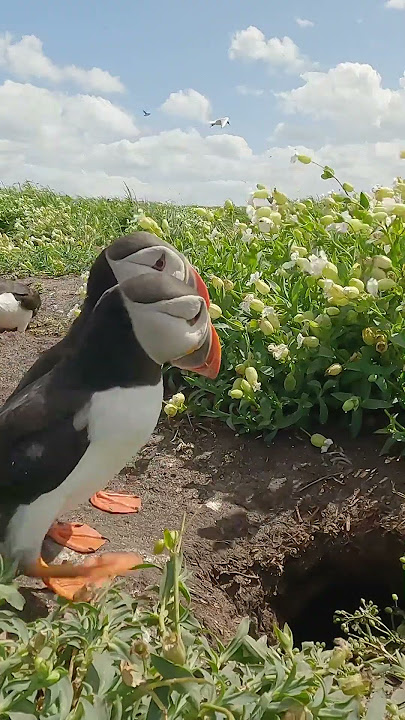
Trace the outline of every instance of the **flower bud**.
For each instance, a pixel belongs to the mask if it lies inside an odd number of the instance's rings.
[[[272,210],[270,206],[265,206],[257,208],[256,213],[256,218],[259,219],[266,218],[270,218],[272,213]]]
[[[362,330],[362,338],[365,344],[371,346],[375,344],[376,340],[376,333],[375,329],[368,327],[367,327]]]
[[[327,279],[329,279],[336,282],[339,278],[338,277],[338,271],[336,265],[333,263],[328,261],[322,271],[322,276]]]
[[[162,230],[166,233],[167,233],[170,231],[170,227],[168,221],[164,218],[162,221],[161,226]]]
[[[262,312],[265,306],[263,302],[259,299],[257,298],[253,298],[250,303],[250,308],[255,311],[258,312]]]
[[[222,309],[217,305],[213,303],[211,303],[208,312],[209,310],[209,315],[212,320],[216,320],[222,316]]]
[[[346,653],[344,649],[336,647],[333,651],[329,661],[329,667],[332,669],[338,669],[344,665],[346,660]]]
[[[255,287],[257,291],[261,294],[265,295],[269,293],[271,288],[268,284],[259,278],[255,283]]]
[[[141,639],[136,639],[132,645],[131,650],[132,653],[137,655],[142,658],[146,658],[149,656],[150,652],[148,644],[143,640]]]
[[[276,211],[272,211],[270,217],[275,226],[282,224],[282,217],[280,213]]]
[[[325,215],[320,218],[320,223],[324,226],[328,226],[335,222],[335,218],[331,215]]]
[[[391,212],[398,217],[402,218],[403,220],[405,217],[405,204],[401,204],[397,203],[392,207]]]
[[[162,649],[164,658],[178,665],[184,665],[186,658],[186,654],[185,647],[180,634],[172,632],[165,635],[162,640]]]
[[[238,389],[234,388],[236,389],[231,389],[228,393],[231,398],[236,399],[241,399],[243,396],[243,391],[240,389]]]
[[[380,334],[382,335],[377,335],[376,339],[376,343],[375,345],[376,351],[382,354],[386,352],[388,348],[388,344],[387,339],[384,335]]]
[[[357,232],[363,229],[363,225],[362,221],[356,218],[351,218],[348,222],[349,225],[354,232]]]
[[[334,363],[328,367],[325,373],[325,375],[333,376],[337,376],[338,375],[342,372],[343,368],[342,367],[339,363]]]
[[[211,282],[215,289],[220,290],[224,287],[224,283],[222,279],[214,275],[211,278]]]
[[[269,194],[269,192],[267,188],[266,187],[262,187],[262,188],[255,191],[254,192],[252,196],[253,198],[264,199],[268,198]]]
[[[242,379],[241,384],[241,390],[242,390],[244,394],[250,394],[252,390],[252,388],[250,384],[246,379]]]
[[[373,262],[374,266],[375,266],[382,269],[383,270],[390,270],[392,267],[392,262],[390,258],[384,255],[375,255],[373,258]]]
[[[174,395],[171,399],[171,403],[178,407],[182,406],[185,402],[185,397],[183,393],[179,392]]]
[[[296,387],[297,383],[294,375],[292,372],[288,374],[287,375],[284,380],[284,389],[288,392],[292,392]]]
[[[348,193],[349,193],[353,192],[354,188],[350,183],[345,182],[344,184],[343,182],[343,189]]]
[[[340,314],[340,309],[337,307],[331,306],[327,308],[326,309],[326,313],[330,316],[336,316]]]
[[[206,208],[200,207],[196,207],[195,210],[196,214],[200,216],[201,217],[206,217],[207,213],[207,212]]]
[[[303,345],[306,347],[311,348],[315,348],[319,346],[320,342],[318,338],[314,336],[307,336],[309,337],[304,337],[303,341]]]
[[[378,211],[373,213],[373,218],[379,222],[383,222],[388,216],[388,214],[384,211]]]
[[[242,378],[240,377],[236,379],[235,380],[233,383],[232,389],[239,389],[241,388]],[[243,369],[243,373],[244,375],[244,371]]]
[[[376,266],[375,266],[371,269],[370,276],[370,277],[375,279],[378,280],[382,279],[386,277],[385,271],[382,269]]]
[[[396,282],[392,279],[386,277],[379,280],[378,281],[378,290],[381,291],[385,291],[390,290],[394,287],[396,286]]]
[[[226,199],[224,203],[224,208],[229,211],[234,209],[234,205],[231,199]]]
[[[297,254],[301,257],[305,257],[307,254],[308,256],[308,251],[305,247],[297,245],[292,245],[291,248],[291,253],[299,253]]]
[[[381,201],[385,198],[393,198],[394,196],[394,192],[392,188],[384,187],[382,187],[377,189],[374,193],[376,200],[380,202]]]
[[[352,411],[355,407],[355,403],[354,403],[353,399],[348,399],[343,403],[342,408],[343,412],[347,413],[348,412]]]
[[[234,283],[230,280],[228,279],[224,279],[223,282],[224,289],[227,291],[232,291],[234,287]]]
[[[368,690],[370,685],[369,681],[365,680],[360,673],[356,673],[347,677],[341,678],[339,680],[339,684],[340,688],[344,694],[352,696],[360,695],[364,695]]]
[[[237,374],[242,375],[244,375],[247,365],[248,364],[246,360],[245,363],[239,364],[235,366],[235,370]]]
[[[164,539],[160,539],[155,543],[154,548],[154,554],[157,555],[161,554],[164,551],[166,546],[165,543]]]
[[[354,277],[349,280],[348,285],[351,287],[357,288],[359,292],[359,293],[364,291],[364,283],[359,279],[355,277]]]
[[[350,286],[345,286],[343,289],[345,296],[351,300],[353,300],[359,297],[360,293],[359,289],[357,287],[348,285]]]
[[[259,324],[259,327],[265,336],[272,334],[274,332],[274,328],[270,321],[266,319],[262,319]]]
[[[306,155],[300,154],[296,156],[296,159],[303,164],[310,164],[312,161],[310,157]]]
[[[317,433],[316,433],[311,436],[310,441],[313,446],[318,448],[322,448],[326,440],[326,437],[321,434]]]
[[[164,413],[169,417],[174,417],[177,413],[178,409],[175,405],[171,403],[167,403],[164,407]]]
[[[246,368],[245,373],[245,377],[248,382],[251,386],[255,385],[258,381],[258,374],[255,368],[250,366]]]
[[[288,198],[284,193],[277,191],[275,187],[272,194],[274,199],[278,205],[283,205],[288,202]]]

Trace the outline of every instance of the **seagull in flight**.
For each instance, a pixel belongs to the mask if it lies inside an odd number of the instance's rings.
[[[143,111],[144,117],[147,117],[151,115],[151,113],[144,110]]]
[[[226,125],[230,125],[229,118],[230,117],[222,117],[224,118],[219,118],[213,121],[210,121],[210,125],[211,127],[215,126],[219,126],[223,129]]]

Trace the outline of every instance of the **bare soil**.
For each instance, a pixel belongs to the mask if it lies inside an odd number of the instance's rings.
[[[138,550],[146,559],[162,560],[153,556],[153,545],[165,528],[179,528],[184,511],[187,515],[185,554],[196,615],[217,634],[228,638],[244,615],[251,615],[258,632],[271,632],[274,619],[291,624],[297,640],[314,639],[330,641],[337,631],[331,622],[334,609],[354,609],[362,596],[387,606],[392,592],[402,592],[402,572],[398,557],[404,553],[405,517],[405,489],[403,461],[379,456],[380,441],[370,433],[355,440],[338,430],[332,431],[335,444],[329,453],[321,455],[302,433],[286,433],[278,436],[270,448],[259,438],[235,435],[223,425],[184,419],[180,421],[162,421],[138,457],[111,482],[110,489],[132,492],[142,497],[142,510],[136,515],[112,515],[98,511],[88,503],[80,507],[68,520],[90,523],[109,541],[101,551]],[[81,281],[77,278],[41,279],[43,307],[26,334],[0,333],[0,401],[4,401],[39,353],[53,344],[66,331],[68,310],[75,304],[75,293]],[[38,584],[24,579],[27,618],[47,612],[53,597]],[[154,577],[144,570],[139,576],[125,580],[126,588],[135,594]],[[62,558],[75,554],[47,540],[44,553]]]

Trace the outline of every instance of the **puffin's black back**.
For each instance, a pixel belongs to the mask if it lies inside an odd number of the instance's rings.
[[[91,314],[81,337],[80,346],[75,349],[49,372],[15,395],[0,411],[0,495],[2,508],[17,503],[29,503],[60,485],[77,464],[88,447],[87,427],[74,427],[73,419],[80,410],[85,410],[95,392],[101,392],[116,387],[131,387],[156,385],[161,378],[161,368],[149,358],[135,337],[130,319],[117,287],[104,294],[97,307]]]

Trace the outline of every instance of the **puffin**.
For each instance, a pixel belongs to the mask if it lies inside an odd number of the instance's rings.
[[[78,342],[52,369],[18,392],[0,411],[0,552],[24,574],[44,579],[45,583],[58,594],[72,599],[70,583],[78,579],[90,583],[124,574],[141,561],[135,553],[108,553],[83,564],[64,563],[47,565],[41,558],[41,547],[48,528],[61,513],[71,510],[108,482],[148,440],[156,425],[161,411],[163,396],[162,366],[166,363],[214,379],[220,370],[221,350],[218,336],[210,319],[206,301],[192,285],[169,274],[151,272],[124,280],[105,291],[88,314]]]
[[[37,313],[41,305],[41,299],[38,291],[28,285],[18,281],[0,279],[0,332],[6,330],[14,330],[24,333],[32,319]]]
[[[23,377],[13,392],[6,401],[6,405],[22,389],[48,372],[70,352],[74,349],[79,341],[94,307],[105,291],[124,280],[131,278],[135,279],[146,273],[169,274],[185,282],[205,299],[208,306],[210,301],[207,288],[202,279],[182,253],[175,249],[172,245],[151,233],[140,231],[125,236],[121,236],[99,254],[91,268],[87,284],[87,293],[79,316],[75,319],[66,335],[57,343],[42,353]]]

